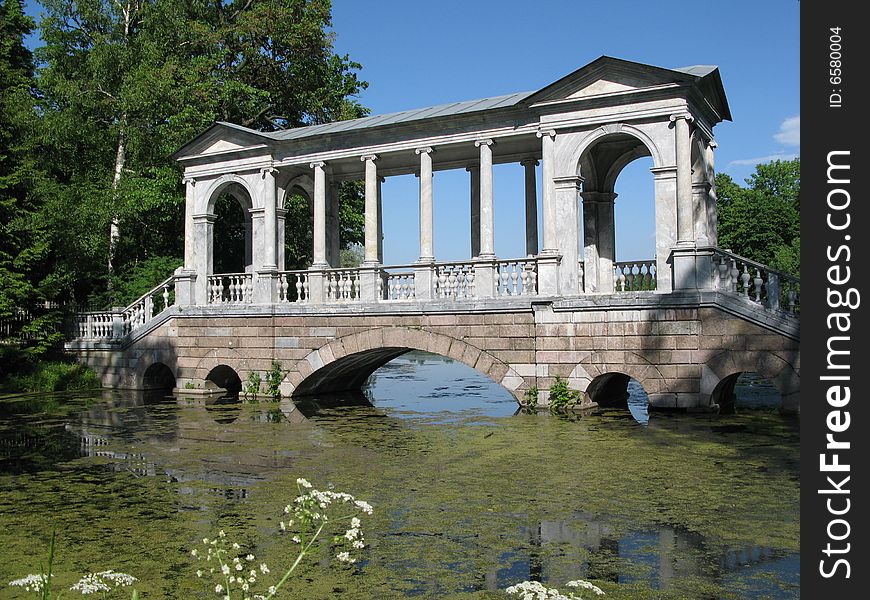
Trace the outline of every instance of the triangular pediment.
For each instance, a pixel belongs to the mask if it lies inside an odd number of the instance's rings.
[[[542,103],[630,93],[647,88],[659,88],[663,86],[676,85],[693,82],[696,78],[686,73],[609,57],[602,57],[540,90],[526,100],[531,103]]]
[[[260,132],[228,123],[219,122],[214,124],[202,133],[191,140],[181,148],[173,155],[176,159],[236,152],[257,148],[263,148],[270,140],[269,136]]]

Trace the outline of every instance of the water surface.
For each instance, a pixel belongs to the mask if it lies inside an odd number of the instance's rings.
[[[35,571],[44,557],[52,528],[58,531],[58,583],[72,583],[71,573],[111,568],[137,575],[145,598],[207,598],[188,552],[199,539],[222,529],[275,570],[291,558],[286,539],[277,534],[282,507],[296,495],[296,477],[353,494],[374,504],[376,514],[366,522],[365,562],[347,570],[324,560],[307,563],[288,598],[500,598],[499,589],[531,577],[557,586],[574,577],[593,579],[612,598],[795,598],[799,596],[798,422],[768,410],[743,410],[728,416],[645,414],[634,388],[629,410],[574,416],[516,414],[517,405],[506,391],[461,365],[425,354],[402,356],[377,372],[365,393],[276,404],[165,398],[117,392],[72,396],[6,397],[0,406],[0,583]],[[1,587],[0,597],[27,597]]]

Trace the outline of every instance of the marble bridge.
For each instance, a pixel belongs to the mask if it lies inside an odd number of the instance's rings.
[[[623,396],[630,377],[645,388],[652,409],[716,410],[731,403],[737,375],[753,371],[771,380],[782,395],[784,410],[799,411],[799,281],[717,246],[713,126],[731,117],[719,72],[713,65],[666,69],[604,56],[540,90],[268,133],[218,122],[176,152],[186,184],[184,264],[173,275],[127,307],[77,315],[68,348],[98,372],[105,386],[143,388],[171,381],[181,388],[227,387],[280,361],[284,375],[282,393],[297,396],[358,388],[374,370],[413,348],[450,357],[487,375],[521,400],[528,389],[539,389],[539,401],[546,405],[550,384],[560,376],[592,402],[605,403]],[[655,256],[646,261],[617,261],[614,223],[615,181],[624,167],[639,157],[651,157],[655,215]],[[470,257],[463,261],[437,261],[433,242],[434,174],[451,168],[469,171]],[[384,265],[381,187],[385,177],[412,174],[419,178],[419,259],[407,265]],[[524,171],[525,256],[506,260],[495,252],[493,165],[517,163]],[[353,268],[340,267],[340,186],[353,181],[365,181],[365,241],[363,263]],[[311,206],[312,264],[305,270],[285,269],[286,205],[291,197],[301,197]],[[216,238],[220,201],[241,209],[243,245],[232,268],[219,255],[229,241]]]

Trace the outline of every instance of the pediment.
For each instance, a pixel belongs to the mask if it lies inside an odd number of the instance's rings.
[[[173,155],[176,159],[223,154],[263,147],[270,141],[268,135],[249,129],[227,123],[218,122],[212,125],[205,131],[191,140]]]
[[[540,90],[526,100],[531,103],[544,103],[630,93],[647,88],[659,88],[663,86],[676,85],[693,82],[696,78],[686,73],[609,57],[601,57],[595,61]]]

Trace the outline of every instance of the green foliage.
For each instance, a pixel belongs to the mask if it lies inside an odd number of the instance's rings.
[[[262,379],[258,371],[251,371],[248,376],[244,392],[245,397],[249,396],[256,399],[261,389]]]
[[[334,52],[330,2],[322,0],[229,0],[222,2],[159,0],[43,0],[39,32],[43,45],[36,50],[40,70],[34,75],[33,58],[22,40],[35,27],[16,0],[0,1],[0,319],[23,307],[48,300],[63,304],[90,302],[95,308],[124,305],[152,287],[181,261],[183,237],[184,197],[180,169],[171,154],[217,119],[261,130],[272,130],[364,116],[367,112],[354,98],[367,84],[356,77],[360,65]],[[342,185],[341,226],[344,243],[362,239],[362,197],[359,184]],[[308,207],[299,225],[308,230],[306,236],[288,235],[288,268],[309,266],[311,247]],[[228,259],[235,273],[244,258],[244,246]],[[120,237],[110,242],[110,223],[117,226]],[[216,238],[223,234],[221,218],[216,225]],[[215,265],[219,272],[230,266]]]
[[[745,257],[797,276],[800,270],[800,223],[799,219],[800,159],[789,161],[776,161],[756,166],[756,172],[746,181],[747,187],[743,187],[735,183],[727,174],[721,173],[716,176],[719,245]]]
[[[532,409],[536,408],[538,404],[539,394],[539,389],[535,386],[533,386],[524,393],[524,399],[526,408]]]
[[[11,347],[4,347],[0,353],[0,390],[7,392],[42,392],[96,389],[100,387],[100,383],[94,371],[84,365],[66,360],[36,360],[31,353]]]
[[[551,411],[559,411],[582,403],[582,396],[581,392],[569,388],[567,383],[563,378],[556,376],[549,389],[549,406]]]
[[[280,386],[284,376],[282,365],[279,361],[273,360],[271,364],[271,369],[266,374],[266,383],[268,388],[268,392],[273,399],[277,399],[281,398]]]
[[[344,268],[352,268],[359,267],[365,257],[364,248],[361,244],[355,243],[341,250],[340,262],[340,266]]]

